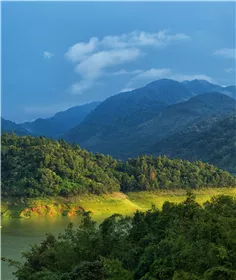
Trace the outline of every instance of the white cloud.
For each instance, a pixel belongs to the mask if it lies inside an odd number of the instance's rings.
[[[71,92],[72,94],[77,95],[81,94],[85,91],[93,87],[93,85],[94,85],[92,81],[81,81],[76,83],[71,86]]]
[[[136,76],[135,77],[133,80],[141,80],[139,79],[146,80],[152,80],[160,78],[165,77],[171,74],[171,70],[168,68],[163,68],[159,69],[154,68],[144,71]]]
[[[206,75],[202,74],[189,75],[181,74],[174,74],[169,77],[170,78],[174,80],[182,82],[181,81],[189,80],[189,81],[197,79],[200,80],[205,80],[211,83],[216,84],[216,81],[210,77]]]
[[[96,49],[98,41],[98,38],[94,37],[92,37],[89,41],[88,43],[81,42],[76,44],[69,48],[67,53],[65,53],[66,58],[71,61],[74,62],[79,62],[83,60],[84,59]]]
[[[110,71],[112,67],[128,63],[137,59],[144,53],[141,49],[148,46],[157,47],[163,47],[175,41],[182,41],[190,38],[190,37],[182,33],[171,34],[168,30],[162,30],[162,31],[150,33],[142,31],[137,31],[117,36],[106,36],[100,40],[96,37],[92,37],[88,42],[79,42],[69,48],[65,55],[68,60],[75,64],[75,70],[84,80],[76,83],[71,86],[71,92],[74,94],[81,94],[85,91],[92,88],[95,83],[95,81],[103,75],[109,76],[132,75],[145,75],[141,70],[127,71],[123,69],[118,71],[109,73],[105,72],[108,67]],[[155,77],[163,74],[156,71],[151,71],[150,76],[151,74]]]
[[[108,76],[115,76],[130,75],[134,75],[144,72],[141,70],[136,70],[128,71],[124,69],[122,69],[120,70],[115,72],[107,73]]]
[[[44,54],[44,59],[50,59],[55,55],[53,53],[46,51],[44,51],[43,56]]]
[[[169,30],[164,30],[157,32],[153,33],[135,31],[127,34],[123,34],[119,36],[108,36],[104,37],[101,41],[101,45],[103,45],[107,47],[116,48],[136,47],[147,46],[163,46],[168,44],[173,41],[177,41],[189,39],[190,37],[182,33],[173,34],[169,34]]]
[[[134,60],[139,56],[141,55],[140,49],[136,49],[132,48],[134,49],[123,49],[107,51],[104,51],[93,54],[89,57],[76,66],[76,72],[82,75],[84,78],[89,79],[95,79],[102,75],[102,70],[108,67],[125,63]]]
[[[183,33],[170,34],[168,30],[162,30],[162,31],[150,33],[142,31],[134,31],[130,33],[124,34],[117,36],[106,36],[100,40],[96,37],[91,37],[88,43],[83,42],[79,42],[69,48],[65,55],[67,59],[73,62],[78,62],[82,60],[97,49],[100,51],[106,49],[111,49],[128,48],[148,46],[164,46],[169,44],[174,41],[180,41],[185,40],[191,38]]]
[[[232,68],[228,68],[224,70],[226,73],[234,73],[235,71],[236,70]]]
[[[127,92],[134,90],[136,88],[125,88],[121,89],[118,93]]]
[[[219,56],[226,58],[232,59],[236,59],[236,49],[228,48],[222,48],[224,49],[219,49],[214,52],[213,54]]]

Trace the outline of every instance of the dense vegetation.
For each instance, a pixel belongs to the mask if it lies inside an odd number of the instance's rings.
[[[19,137],[13,134],[11,135],[6,134],[2,136],[2,196],[27,196],[31,197],[43,195],[49,196],[56,195],[63,195],[90,192],[98,194],[104,192],[110,192],[119,190],[119,181],[114,177],[116,162],[110,156],[94,155],[85,150],[81,149],[78,145],[67,145],[64,140],[57,141],[49,140],[44,137],[35,138],[31,136],[27,137]]]
[[[221,168],[236,174],[236,119],[236,115],[227,115],[229,116],[211,118],[192,126],[185,130],[172,136],[158,142],[152,150],[157,154],[165,154],[170,157],[175,157],[190,160],[201,160],[216,165]]]
[[[112,280],[202,280],[236,280],[236,200],[231,197],[225,196],[216,197],[202,207],[195,202],[193,195],[189,193],[186,201],[180,204],[165,202],[161,211],[153,208],[145,213],[136,212],[133,218],[114,215],[106,219],[98,227],[87,214],[78,227],[69,226],[64,233],[57,238],[53,234],[48,234],[45,240],[39,245],[32,246],[30,251],[22,253],[25,260],[23,264],[9,261],[18,268],[15,274],[18,280],[101,280],[105,279]]]
[[[211,165],[199,161],[191,162],[176,159],[172,161],[165,156],[156,158],[151,156],[140,156],[135,159],[130,159],[126,162],[118,161],[109,156],[105,156],[101,154],[92,154],[76,145],[67,144],[64,140],[55,141],[44,137],[35,138],[31,136],[27,136],[19,137],[14,134],[4,134],[2,137],[2,195],[6,197],[9,196],[23,196],[27,197],[50,196],[66,196],[87,193],[99,194],[117,191],[153,190],[158,189],[217,187],[236,186],[235,178],[230,173],[221,170]]]

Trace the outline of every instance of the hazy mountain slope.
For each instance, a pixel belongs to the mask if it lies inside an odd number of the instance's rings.
[[[20,136],[27,135],[29,135],[29,132],[24,128],[20,125],[13,122],[5,119],[3,118],[1,118],[1,133],[5,133],[6,132],[10,133],[14,132],[16,134]]]
[[[213,84],[205,80],[200,80],[194,79],[196,80],[188,81],[183,81],[182,83],[187,89],[195,94],[199,94],[209,92],[219,92],[227,95],[236,99],[236,87],[235,85],[223,87],[219,85]]]
[[[208,93],[195,96],[186,101],[167,106],[163,106],[153,110],[147,108],[148,116],[147,118],[144,112],[133,114],[122,121],[121,118],[113,119],[109,117],[107,119],[111,124],[102,126],[98,121],[98,117],[94,118],[96,110],[86,118],[84,122],[74,130],[72,134],[69,134],[69,140],[77,142],[84,147],[94,152],[101,152],[121,159],[125,159],[129,157],[137,156],[141,153],[148,152],[149,147],[155,144],[158,140],[162,139],[182,130],[191,123],[200,121],[209,116],[215,114],[221,114],[234,111],[236,104],[235,100],[221,93]],[[139,120],[140,123],[133,121],[134,125],[129,125],[132,119]],[[145,108],[146,105],[143,101],[142,108]],[[97,121],[100,128],[96,129]],[[98,110],[103,104],[96,108]]]
[[[219,167],[227,170],[236,174],[236,114],[226,116],[210,118],[195,125],[191,125],[185,130],[175,134],[156,143],[152,150],[155,155],[159,155],[164,154],[168,156],[191,160],[200,160],[214,164]]]
[[[22,126],[30,132],[30,134],[37,136],[42,135],[47,137],[51,137],[56,138],[61,136],[68,130],[82,122],[85,117],[93,110],[94,110],[100,102],[93,102],[87,104],[70,108],[68,110],[56,113],[53,117],[48,118],[44,119],[40,118],[32,122],[28,122],[21,124]]]
[[[185,88],[181,83],[171,80],[164,79],[153,82],[142,88],[127,92],[118,94],[107,99],[102,103],[90,114],[86,118],[80,125],[72,129],[65,137],[70,141],[74,141],[79,143],[83,143],[97,136],[103,141],[103,137],[108,137],[114,134],[114,138],[118,134],[122,134],[124,135],[129,134],[132,129],[142,123],[151,119],[164,109],[164,107],[187,99],[191,97],[192,93]]]
[[[230,86],[224,87],[222,92],[236,99],[236,86],[234,85]]]

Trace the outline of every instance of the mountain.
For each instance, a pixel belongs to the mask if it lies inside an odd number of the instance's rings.
[[[92,112],[86,117],[82,123],[71,130],[65,135],[66,139],[72,142],[77,142],[83,145],[86,141],[102,141],[103,143],[104,138],[111,136],[115,140],[117,135],[123,135],[124,137],[128,136],[131,130],[144,122],[152,119],[167,106],[190,98],[193,94],[180,83],[172,80],[162,79],[146,85],[148,86],[128,92],[120,93],[107,99],[103,102]]]
[[[6,133],[6,132],[10,133],[14,132],[16,134],[20,136],[27,135],[29,135],[29,133],[25,128],[20,125],[13,122],[5,119],[1,117],[1,133]]]
[[[194,94],[199,94],[209,92],[219,92],[227,95],[236,99],[236,87],[235,85],[223,87],[219,85],[213,84],[205,80],[201,80],[195,79],[196,80],[188,81],[183,81],[182,84],[190,91]]]
[[[150,91],[149,85],[139,90],[134,91],[117,95],[107,100],[101,104],[91,113],[90,113],[80,125],[72,129],[67,135],[67,140],[79,143],[81,146],[94,152],[100,152],[111,155],[120,159],[137,156],[141,153],[147,153],[155,143],[182,130],[189,125],[200,121],[205,118],[215,114],[218,115],[235,111],[236,101],[232,98],[228,96],[217,92],[194,95],[186,89],[182,91],[183,87],[182,83],[174,82],[167,80],[161,80],[151,84],[151,88],[164,82],[165,87],[158,87],[157,91]],[[190,99],[181,102],[181,99],[187,99],[188,96]],[[170,103],[176,102],[179,100],[175,105]],[[176,84],[178,90],[175,91]]]
[[[35,136],[44,136],[48,137],[57,138],[64,134],[68,130],[82,122],[85,117],[93,110],[98,106],[100,102],[94,102],[83,105],[72,107],[65,111],[59,112],[52,117],[44,119],[40,118],[32,122],[25,122],[20,125],[25,128],[29,133]]]
[[[192,161],[199,160],[210,163],[236,174],[236,133],[235,135],[236,127],[236,114],[231,114],[227,116],[220,116],[212,117],[193,125],[191,125],[184,130],[160,141],[155,144],[152,153],[156,155],[166,155],[173,158],[180,158]]]

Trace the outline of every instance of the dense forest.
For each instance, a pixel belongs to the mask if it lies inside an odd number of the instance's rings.
[[[78,226],[69,225],[65,232],[57,237],[51,234],[47,235],[45,240],[41,244],[32,246],[29,252],[23,252],[24,264],[7,260],[18,269],[15,273],[17,280],[101,280],[105,279],[112,280],[207,280],[236,280],[236,200],[228,196],[220,196],[213,199],[202,207],[196,203],[193,195],[189,193],[185,202],[178,204],[165,202],[161,211],[153,208],[145,213],[136,212],[133,218],[114,215],[106,219],[98,226],[87,213]]]
[[[190,160],[201,160],[216,165],[221,168],[236,174],[236,133],[235,135],[236,127],[236,117],[233,113],[229,115],[220,117],[218,116],[207,118],[203,121],[193,125],[182,131],[160,141],[153,147],[153,153],[160,155],[165,154],[169,157],[175,157]]]
[[[192,162],[176,159],[169,159],[165,156],[157,157],[140,155],[138,158],[130,159],[125,162],[115,160],[110,155],[106,156],[102,154],[94,154],[82,149],[76,144],[68,144],[63,140],[56,141],[42,137],[35,138],[31,136],[24,136],[20,137],[13,134],[4,134],[2,137],[2,147],[1,151],[2,161],[2,195],[6,197],[9,196],[23,196],[27,197],[50,196],[69,196],[77,194],[91,193],[95,194],[110,193],[116,191],[121,191],[126,192],[140,190],[172,189],[177,188],[225,187],[236,185],[236,178],[229,173],[206,163],[198,161]]]

